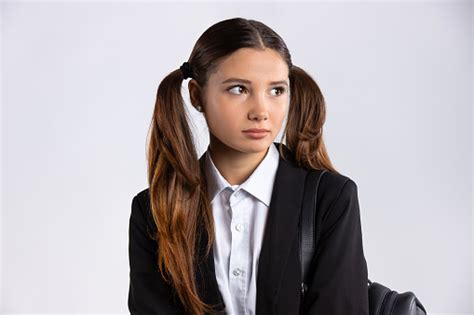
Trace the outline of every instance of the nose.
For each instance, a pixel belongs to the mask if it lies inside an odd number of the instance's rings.
[[[251,101],[252,103],[251,108],[249,112],[249,119],[254,120],[267,120],[268,118],[268,105],[266,100],[265,99],[265,95],[259,94],[255,95]]]

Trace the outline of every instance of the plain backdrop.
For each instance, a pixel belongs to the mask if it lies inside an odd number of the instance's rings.
[[[290,49],[294,63],[309,72],[320,86],[328,105],[324,136],[332,162],[341,173],[352,178],[358,184],[364,247],[370,278],[399,292],[414,291],[430,313],[473,313],[472,169],[473,7],[470,1],[336,2],[173,2],[25,2],[9,1],[1,4],[1,294],[0,313],[127,313],[129,275],[128,254],[128,225],[133,195],[147,187],[145,145],[158,85],[163,77],[187,60],[195,42],[205,29],[221,20],[238,16],[262,21],[282,36]],[[208,130],[201,115],[189,109],[200,156],[208,145]],[[187,92],[182,91],[189,106]]]

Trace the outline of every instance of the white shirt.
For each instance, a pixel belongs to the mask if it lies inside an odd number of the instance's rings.
[[[264,158],[250,176],[240,185],[230,185],[215,166],[207,149],[206,154],[206,173],[208,184],[208,192],[211,203],[215,225],[214,258],[217,283],[226,307],[226,314],[235,315],[254,315],[256,307],[256,284],[258,263],[273,186],[279,160],[279,151],[272,142]]]

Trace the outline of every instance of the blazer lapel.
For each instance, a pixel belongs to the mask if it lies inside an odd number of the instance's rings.
[[[287,147],[281,144],[287,157],[288,161],[286,161],[280,156],[279,164],[272,193],[262,247],[259,260],[257,280],[257,301],[256,314],[273,314],[277,313],[279,303],[288,303],[287,299],[292,295],[284,293],[285,288],[291,288],[295,286],[288,283],[282,283],[283,274],[290,258],[296,259],[290,256],[290,251],[298,234],[298,225],[304,190],[304,185],[307,171],[294,165],[294,161],[288,153]],[[299,282],[299,278],[294,277],[294,280]]]
[[[282,286],[281,280],[290,255],[290,251],[298,234],[298,225],[304,190],[305,177],[307,172],[303,169],[295,166],[291,155],[285,145],[276,142],[272,143],[278,148],[281,144],[288,160],[287,162],[280,156],[271,198],[258,266],[257,285],[257,297],[256,314],[274,314],[276,310]],[[225,306],[217,283],[212,249],[208,257],[199,266],[199,270],[196,275],[198,288],[204,301],[211,304],[218,305],[222,311]],[[203,255],[207,237],[206,233],[202,233],[199,244],[199,252]],[[200,163],[204,162],[203,155],[199,159]]]

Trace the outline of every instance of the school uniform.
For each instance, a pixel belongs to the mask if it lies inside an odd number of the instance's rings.
[[[215,232],[216,236],[213,249],[216,279],[225,305],[226,313],[230,315],[256,315],[256,300],[258,265],[262,242],[275,178],[279,161],[279,153],[276,145],[271,145],[262,160],[245,181],[239,185],[231,185],[222,175],[215,165],[208,149],[205,153],[205,166],[209,199],[211,203],[215,225]]]
[[[279,314],[283,315],[299,314],[301,294],[301,268],[299,254],[299,219],[307,170],[297,167],[291,154],[285,145],[274,142],[259,166],[243,184],[233,186],[226,182],[214,166],[207,151],[200,157],[199,162],[204,163],[208,180],[209,195],[213,201],[213,212],[218,238],[214,243],[212,252],[196,269],[195,275],[200,297],[207,303],[215,305],[221,314]],[[320,230],[320,237],[313,262],[313,271],[302,309],[304,314],[333,315],[368,315],[368,270],[364,255],[357,187],[353,180],[344,175],[326,172],[321,179],[318,191],[316,225]],[[156,230],[151,213],[149,198],[149,189],[145,189],[133,197],[129,225],[129,249],[130,279],[128,306],[131,314],[187,314],[173,288],[163,280],[156,265],[157,243],[150,237]],[[207,239],[206,233],[202,233],[196,254],[202,257]],[[282,145],[288,161],[279,156],[276,161],[275,149]],[[271,189],[271,194],[261,187],[264,172]]]

